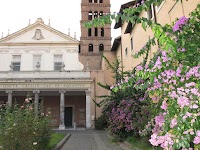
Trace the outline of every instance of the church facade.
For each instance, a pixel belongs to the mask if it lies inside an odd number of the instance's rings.
[[[0,40],[0,100],[8,103],[11,105],[16,102],[22,104],[27,95],[33,97],[36,111],[40,111],[40,104],[43,104],[45,111],[49,108],[51,108],[53,120],[52,121],[53,126],[63,129],[66,127],[82,127],[91,128],[91,116],[90,112],[91,106],[91,85],[92,81],[89,71],[83,71],[83,64],[79,62],[78,55],[79,41],[71,37],[60,32],[45,24],[41,18],[38,18],[35,23],[28,26],[19,31]]]

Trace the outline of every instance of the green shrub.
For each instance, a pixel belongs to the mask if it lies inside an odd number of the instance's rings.
[[[95,120],[95,129],[99,130],[103,130],[108,127],[107,122],[108,124],[106,116],[103,112],[100,117]]]
[[[0,117],[1,121],[0,124],[0,142],[2,147],[3,145],[3,149],[10,150],[47,150],[47,147],[51,137],[50,130],[50,120],[49,116],[42,113],[40,115],[36,115],[33,108],[35,107],[30,102],[31,99],[26,99],[23,105],[21,106],[14,104],[11,108],[7,105],[1,105],[0,112]]]

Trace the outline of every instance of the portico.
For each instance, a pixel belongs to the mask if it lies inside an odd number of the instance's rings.
[[[90,112],[91,106],[91,93],[90,87],[92,82],[89,72],[77,72],[78,71],[74,72],[74,78],[77,73],[79,74],[79,78],[75,79],[72,79],[68,76],[69,72],[61,72],[57,72],[57,75],[61,77],[65,73],[65,78],[57,78],[57,77],[49,79],[45,78],[41,79],[35,79],[31,78],[27,79],[20,78],[20,72],[15,72],[15,77],[17,74],[18,79],[13,80],[12,76],[10,72],[4,73],[5,75],[9,73],[10,74],[9,78],[7,75],[7,82],[3,81],[0,81],[0,100],[2,100],[10,105],[16,102],[22,105],[24,100],[28,95],[33,98],[34,102],[34,107],[36,114],[43,112],[43,113],[47,113],[49,107],[51,112],[52,118],[52,126],[61,129],[81,127],[87,128],[91,128],[91,116]],[[46,72],[38,72],[38,76],[42,76],[45,77]],[[23,77],[30,73],[28,72],[24,72]],[[70,71],[70,77],[73,73],[73,71]],[[5,76],[1,72],[0,77]],[[41,104],[43,104],[44,108],[41,108]]]

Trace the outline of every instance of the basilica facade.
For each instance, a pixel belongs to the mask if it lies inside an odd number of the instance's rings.
[[[72,127],[76,126],[90,128],[91,126],[90,106],[91,98],[91,91],[90,87],[92,82],[90,72],[86,71],[83,71],[83,64],[78,60],[79,41],[71,37],[60,32],[45,24],[41,18],[38,18],[35,23],[28,26],[19,31],[0,40],[0,99],[5,102],[7,102],[11,105],[14,103],[22,104],[27,95],[33,97],[36,111],[40,111],[40,104],[44,104],[44,109],[51,108],[53,118],[52,122],[53,126],[63,129],[67,126]]]
[[[96,107],[95,103],[102,101],[97,96],[110,94],[108,93],[110,92],[98,86],[97,83],[107,84],[112,83],[111,75],[100,55],[103,51],[108,58],[114,58],[113,54],[109,53],[111,40],[110,33],[110,26],[103,28],[98,28],[88,29],[82,26],[83,21],[91,20],[100,16],[106,12],[110,12],[110,1],[82,0],[81,6],[82,10],[81,31],[81,37],[80,41],[51,27],[50,25],[45,24],[42,18],[38,18],[35,22],[16,32],[0,39],[0,100],[11,105],[15,103],[22,105],[27,96],[32,97],[35,111],[39,113],[46,112],[50,109],[52,113],[52,126],[61,129],[74,129],[81,128],[85,129],[93,127],[95,118],[101,115],[101,108]]]

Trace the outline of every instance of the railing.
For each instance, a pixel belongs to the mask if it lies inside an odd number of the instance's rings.
[[[90,72],[88,71],[0,71],[0,79],[28,79],[26,78],[31,79],[89,79],[90,77]]]

